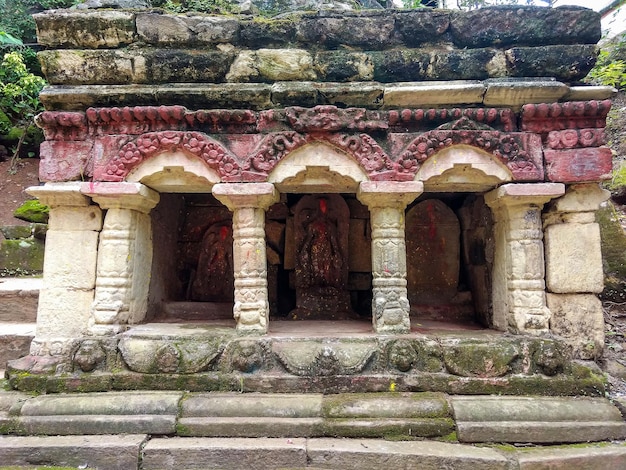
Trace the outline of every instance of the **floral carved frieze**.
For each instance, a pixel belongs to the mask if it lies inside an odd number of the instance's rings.
[[[605,132],[604,129],[569,129],[564,131],[551,131],[548,135],[546,143],[550,149],[569,149],[579,147],[598,147],[606,144]]]
[[[398,160],[398,174],[403,175],[414,175],[424,161],[433,156],[440,151],[453,146],[464,145],[475,147],[492,155],[507,166],[517,180],[538,180],[543,178],[543,168],[541,154],[541,140],[537,135],[518,133],[504,133],[492,130],[454,130],[438,129],[420,135],[409,144],[400,154]]]
[[[195,132],[167,131],[144,134],[134,140],[128,142],[121,147],[118,154],[109,161],[104,170],[103,181],[123,181],[130,172],[144,161],[158,154],[168,151],[178,151],[195,156],[203,160],[208,166],[217,171],[223,181],[236,181],[240,179],[241,168],[236,159],[219,143],[201,133]]]
[[[313,108],[291,107],[285,109],[285,114],[292,128],[299,132],[334,132],[346,129],[350,130],[365,131],[388,129],[388,123],[383,119],[375,119],[366,109],[360,108],[354,108],[342,109],[335,106],[327,105],[321,105]]]
[[[521,130],[525,131],[541,133],[570,129],[579,129],[604,128],[606,123],[606,117],[611,107],[611,100],[592,100],[583,102],[572,102],[543,104],[528,104],[523,106],[521,112]]]

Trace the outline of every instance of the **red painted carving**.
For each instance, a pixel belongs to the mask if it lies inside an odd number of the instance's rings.
[[[572,102],[544,104],[527,104],[522,107],[521,116],[521,130],[542,133],[561,130],[572,129],[604,128],[606,123],[606,117],[611,107],[611,100],[606,100],[600,101],[595,100],[583,102]]]
[[[540,163],[530,153],[528,139],[523,134],[515,133],[502,133],[498,131],[470,130],[445,130],[439,129],[422,134],[410,143],[400,155],[398,161],[398,173],[413,176],[424,161],[441,150],[457,145],[469,145],[485,151],[495,156],[513,172],[514,176],[519,175],[519,179],[527,180],[540,178],[541,172]],[[538,141],[536,145],[540,151],[540,142]]]
[[[364,131],[369,130],[379,130],[388,128],[387,120],[377,119],[370,119],[366,110],[362,108],[353,108],[341,109],[331,105],[321,105],[313,108],[291,107],[285,109],[285,114],[292,128],[299,132],[335,132],[344,129]]]
[[[511,109],[505,108],[431,108],[429,109],[416,109],[392,110],[388,112],[388,120],[389,126],[396,126],[404,124],[415,123],[434,124],[438,125],[444,122],[460,120],[462,118],[466,118],[477,123],[500,128],[504,131],[509,132],[515,130],[515,115]]]
[[[88,134],[87,121],[83,112],[55,112],[45,111],[36,116],[35,121],[38,126],[43,129],[46,140],[72,140],[74,141],[85,140]]]
[[[88,119],[92,124],[119,123],[126,122],[124,123],[151,121],[161,121],[170,125],[178,123],[183,120],[186,112],[186,108],[179,106],[135,106],[137,107],[109,108],[89,108],[86,113]]]
[[[376,180],[385,179],[392,179],[395,172],[395,164],[378,144],[375,139],[366,134],[351,135],[347,134],[310,134],[304,135],[294,132],[272,133],[263,141],[258,149],[252,156],[244,168],[248,179],[252,177],[259,179],[268,175],[272,170],[287,154],[308,143],[319,141],[326,142],[352,156],[361,166],[371,178]]]
[[[606,142],[604,129],[570,129],[563,131],[551,131],[548,135],[546,143],[549,148],[554,149],[566,149],[580,147],[599,147],[605,144]]]
[[[392,173],[395,173],[396,166],[376,140],[367,134],[352,135],[344,134],[328,134],[315,140],[323,140],[328,142],[341,149],[355,158],[371,179],[393,179]]]
[[[568,183],[585,182],[590,182],[610,179],[612,168],[612,153],[610,149],[606,147],[600,148],[591,148],[558,150],[546,149],[544,153],[546,162],[546,173],[549,181]]]
[[[144,161],[164,151],[181,151],[199,157],[211,168],[217,171],[224,181],[236,181],[240,179],[240,166],[234,157],[229,154],[221,144],[200,133],[195,132],[165,131],[163,132],[147,133],[134,140],[129,142],[122,146],[117,156],[110,160],[105,169],[103,180],[108,181],[121,181],[136,167]]]
[[[196,128],[204,128],[207,132],[218,133],[229,132],[231,129],[237,133],[241,132],[241,127],[248,128],[252,131],[256,131],[257,117],[256,113],[250,110],[201,110],[193,112],[189,112],[185,115],[185,119],[189,126]]]
[[[260,175],[267,176],[280,160],[287,154],[303,145],[307,142],[304,136],[296,132],[283,132],[268,135],[262,142],[259,148],[249,159],[243,169]]]

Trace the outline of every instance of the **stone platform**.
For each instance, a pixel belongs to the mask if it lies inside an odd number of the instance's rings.
[[[540,469],[554,468],[585,469],[593,468],[620,469],[626,465],[626,444],[617,441],[626,437],[626,424],[618,408],[605,398],[457,396],[435,393],[385,393],[328,395],[316,394],[198,393],[153,391],[48,395],[36,396],[15,392],[0,393],[0,431],[8,436],[0,436],[0,454],[7,465],[67,465],[93,468],[122,469],[218,468],[289,469],[423,468]],[[553,444],[582,443],[611,440],[616,442],[570,446]]]
[[[479,328],[474,325],[430,321],[414,322],[408,334],[385,335],[375,334],[369,321],[272,321],[269,334],[261,336],[243,336],[237,333],[233,319],[200,323],[151,323],[135,326],[113,337],[85,337],[76,340],[68,363],[67,356],[29,356],[9,362],[7,369],[10,386],[17,390],[49,393],[121,390],[163,390],[314,393],[413,392],[441,392],[450,394],[569,395],[604,396],[607,381],[594,362],[572,360],[565,343],[559,339],[508,334]]]

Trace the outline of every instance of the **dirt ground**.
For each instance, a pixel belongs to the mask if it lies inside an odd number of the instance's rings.
[[[23,225],[28,223],[13,217],[13,213],[25,200],[33,198],[24,191],[25,188],[39,185],[38,172],[38,168],[39,160],[35,158],[21,159],[17,165],[17,170],[13,175],[9,171],[11,165],[10,160],[0,161],[0,225]]]

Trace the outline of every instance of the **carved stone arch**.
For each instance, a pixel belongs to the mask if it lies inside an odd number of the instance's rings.
[[[168,172],[177,174],[188,173],[193,177],[205,179],[210,183],[221,181],[241,181],[241,168],[235,157],[230,154],[222,144],[199,132],[171,131],[162,131],[143,134],[121,145],[116,155],[108,161],[101,177],[102,181],[123,181],[128,179],[138,181],[160,172],[168,173],[167,167],[175,169]],[[147,163],[156,157],[153,162]]]
[[[302,146],[291,152],[277,163],[268,176],[268,181],[274,184],[280,192],[289,193],[305,192],[310,193],[341,193],[356,192],[360,182],[368,180],[368,175],[352,156],[323,141],[317,140]]]
[[[179,151],[166,151],[147,159],[134,168],[126,177],[127,182],[139,182],[159,192],[180,193],[210,193],[213,185],[221,181],[219,173],[205,164],[200,159],[191,157],[187,153]]]
[[[475,147],[467,145],[456,145],[441,150],[425,160],[415,175],[415,181],[423,181],[425,192],[483,192],[499,185],[513,180],[513,176],[509,168],[493,155]]]
[[[539,135],[523,133],[503,133],[493,130],[435,129],[419,136],[410,143],[400,154],[398,160],[398,176],[415,176],[427,159],[441,155],[441,152],[452,147],[474,148],[474,155],[482,155],[508,168],[511,174],[511,179],[506,181],[542,181],[544,174],[541,137]]]
[[[386,180],[394,177],[396,173],[396,165],[374,138],[366,134],[321,133],[302,134],[292,131],[269,134],[250,158],[245,168],[244,178],[252,181],[263,179],[274,173],[276,167],[281,166],[283,161],[287,159],[293,164],[292,154],[298,155],[298,159],[310,154],[312,149],[326,149],[328,154],[319,153],[311,166],[329,167],[335,167],[340,175],[348,168],[357,173],[364,173],[367,180]],[[343,162],[339,163],[327,155],[335,155]],[[274,174],[272,180],[280,182],[283,178]],[[300,151],[305,146],[310,150]],[[359,175],[358,182],[364,181]],[[355,165],[359,167],[358,171],[354,170]],[[296,173],[302,170],[301,167]]]

